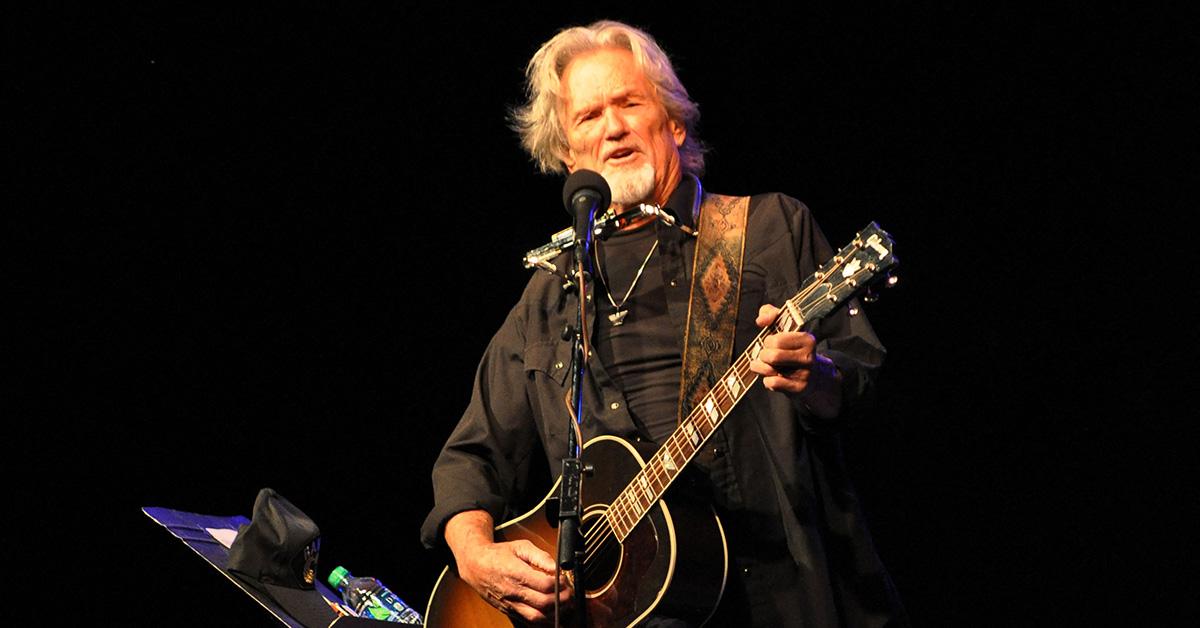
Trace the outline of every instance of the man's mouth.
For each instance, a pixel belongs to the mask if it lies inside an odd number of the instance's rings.
[[[605,160],[608,163],[614,163],[618,165],[627,161],[637,153],[633,148],[620,148],[611,152]]]

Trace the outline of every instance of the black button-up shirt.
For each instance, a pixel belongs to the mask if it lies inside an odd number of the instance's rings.
[[[741,570],[785,556],[795,577],[776,597],[783,617],[791,615],[797,625],[884,625],[903,613],[890,581],[875,552],[841,457],[838,430],[854,420],[871,394],[873,378],[886,353],[863,315],[852,316],[844,306],[813,326],[819,352],[833,360],[843,376],[843,412],[835,420],[813,418],[795,398],[756,385],[728,417],[695,461],[711,480],[712,501],[721,516],[736,567]],[[570,341],[562,338],[563,329],[576,320],[576,294],[563,291],[561,279],[541,271],[531,278],[523,295],[489,345],[477,370],[471,401],[440,454],[433,471],[435,504],[421,531],[426,547],[445,548],[442,533],[446,520],[461,511],[483,508],[498,522],[518,514],[509,508],[519,499],[549,488],[527,484],[531,465],[545,464],[553,478],[567,449],[568,411],[563,399],[569,387]],[[759,332],[754,322],[761,304],[779,304],[798,293],[802,281],[834,254],[805,204],[777,193],[752,196],[749,209],[734,352],[738,356]],[[580,425],[585,441],[602,434],[645,440],[629,413],[625,399],[598,359],[591,359],[583,391],[585,412]],[[682,346],[688,307],[695,240],[678,229],[659,224],[657,229],[667,307]],[[666,205],[684,224],[694,224],[700,182],[686,176]],[[587,328],[595,331],[595,297],[587,300]],[[567,266],[566,254],[556,261],[561,269]],[[743,580],[752,589],[752,577]]]

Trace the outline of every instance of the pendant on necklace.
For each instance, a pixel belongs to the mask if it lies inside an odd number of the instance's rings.
[[[614,327],[622,325],[624,321],[625,316],[628,314],[628,310],[618,310],[608,315],[608,318]]]

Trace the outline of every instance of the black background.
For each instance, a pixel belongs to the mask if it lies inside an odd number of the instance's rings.
[[[699,135],[711,147],[706,188],[731,195],[780,190],[808,202],[833,244],[874,219],[897,240],[901,283],[867,311],[890,352],[874,421],[848,434],[848,455],[879,548],[917,625],[1051,625],[1196,617],[1189,530],[1197,494],[1184,478],[1194,444],[1193,412],[1172,412],[1171,393],[1194,390],[1192,370],[1175,350],[1197,342],[1182,305],[1195,290],[1173,257],[1190,249],[1181,189],[1195,178],[1195,106],[1182,92],[1196,77],[1182,18],[1120,11],[875,8],[857,15],[802,8],[430,8],[384,2],[223,8],[150,2],[141,7],[18,11],[4,28],[14,51],[8,73],[14,212],[7,221],[12,346],[33,349],[12,365],[10,467],[19,506],[11,542],[29,564],[63,576],[84,616],[137,625],[271,625],[268,617],[138,511],[147,504],[213,514],[249,514],[257,489],[271,485],[316,520],[324,534],[320,577],[339,564],[382,580],[420,609],[441,567],[418,543],[417,530],[432,501],[428,469],[466,402],[477,358],[527,280],[519,257],[569,222],[559,205],[561,179],[537,175],[506,125],[506,111],[521,100],[523,63],[558,28],[609,16],[644,27],[664,46],[703,113]]]

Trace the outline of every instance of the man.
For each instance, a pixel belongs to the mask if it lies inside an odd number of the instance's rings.
[[[866,320],[842,308],[806,332],[772,334],[750,368],[763,379],[732,412],[693,462],[706,475],[707,496],[722,519],[730,553],[729,578],[713,625],[897,626],[907,621],[888,577],[875,553],[842,463],[837,432],[860,411],[884,352]],[[550,274],[537,273],[491,343],[479,367],[471,402],[434,467],[435,506],[422,530],[425,546],[450,548],[459,576],[494,606],[533,622],[547,622],[554,606],[555,558],[528,542],[494,542],[493,531],[517,498],[548,488],[527,485],[529,469],[545,460],[554,475],[566,450],[569,343],[560,337],[565,326],[574,322],[575,298]],[[698,114],[665,54],[646,33],[616,22],[601,22],[560,32],[537,52],[528,66],[529,102],[515,116],[524,145],[545,172],[597,171],[609,182],[615,209],[649,202],[671,210],[686,227],[694,224],[702,199],[703,153],[694,133]],[[695,240],[679,230],[647,218],[634,220],[595,247],[597,280],[588,299],[596,313],[590,325],[593,351],[584,388],[583,440],[606,434],[659,443],[676,428]],[[734,342],[736,356],[780,312],[775,306],[797,293],[801,282],[833,253],[804,204],[774,193],[750,198]]]

